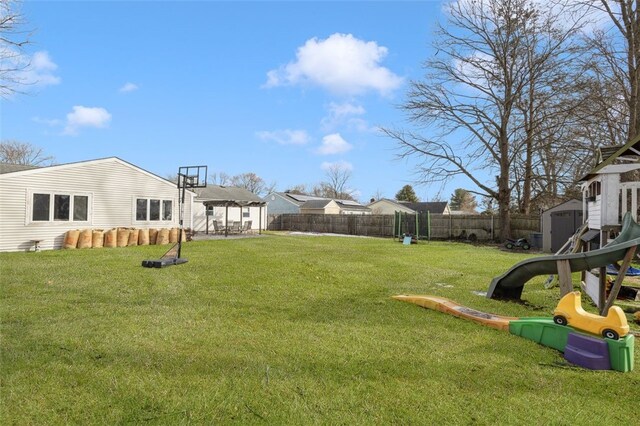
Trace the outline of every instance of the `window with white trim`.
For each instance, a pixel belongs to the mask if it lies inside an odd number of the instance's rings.
[[[136,221],[172,221],[172,211],[173,201],[171,200],[152,199],[142,198],[135,198],[135,217]]]
[[[33,192],[31,199],[31,222],[85,222],[89,221],[90,211],[89,195],[84,195],[44,192]]]

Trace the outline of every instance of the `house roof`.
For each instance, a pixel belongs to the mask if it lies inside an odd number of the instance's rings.
[[[4,163],[0,163],[0,174],[5,174],[10,173],[27,170],[39,168],[41,166],[26,165],[12,164]]]
[[[332,200],[336,202],[342,209],[355,210],[369,211],[370,209],[356,201],[352,200],[348,200],[334,199],[303,194],[297,194],[285,192],[277,192],[278,195],[290,202],[297,205],[301,208],[323,208]],[[312,201],[314,203],[307,204]]]
[[[343,209],[348,210],[352,210],[369,211],[371,210],[370,208],[359,203],[355,201],[349,200],[333,200]]]
[[[596,157],[597,162],[596,166],[583,177],[579,181],[587,181],[596,175],[605,167],[612,164],[617,160],[624,160],[628,163],[640,163],[640,134],[624,145],[604,147],[600,147]]]
[[[153,178],[174,186],[177,184],[133,164],[114,156],[97,159],[87,160],[41,167],[31,166],[16,166],[23,168],[19,169],[15,167],[6,169],[9,171],[0,173],[0,176],[8,175],[14,173],[24,175],[39,173],[44,173],[50,170],[62,170],[87,165],[113,162],[118,163],[143,173]]]
[[[397,203],[404,206],[409,208],[417,212],[429,212],[435,214],[442,214],[445,210],[447,206],[448,202],[414,202],[398,201]]]
[[[201,202],[206,205],[217,206],[252,206],[262,205],[267,204],[259,196],[243,188],[237,187],[231,187],[215,185],[210,185],[204,188],[200,188],[193,190],[197,194],[195,202]]]
[[[299,206],[303,205],[306,202],[310,200],[326,200],[326,198],[321,197],[302,194],[298,194],[286,192],[276,192],[276,194],[288,201]]]
[[[333,200],[327,199],[312,199],[314,200],[309,200],[303,203],[300,208],[303,209],[321,209],[326,207]]]

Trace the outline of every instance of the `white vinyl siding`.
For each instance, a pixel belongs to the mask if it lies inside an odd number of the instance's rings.
[[[61,247],[66,231],[72,229],[110,229],[116,227],[146,227],[153,228],[178,226],[176,210],[178,195],[175,184],[161,178],[117,158],[103,159],[3,174],[0,175],[0,251],[28,250],[33,244],[31,240],[42,240],[41,247],[45,249],[57,248]],[[32,211],[33,193],[51,194],[84,195],[88,196],[88,214],[87,221],[32,221]],[[172,213],[171,220],[142,223],[137,223],[135,215],[135,198],[166,200],[172,200]],[[191,207],[193,192],[188,192],[185,201],[185,228],[191,227]],[[53,208],[53,196],[50,207]]]

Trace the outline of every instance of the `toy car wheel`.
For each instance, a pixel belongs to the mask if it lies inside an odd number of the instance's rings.
[[[619,334],[615,331],[611,329],[605,329],[604,331],[603,329],[602,335],[603,337],[614,340],[618,340],[619,338]]]
[[[506,246],[507,249],[513,249],[514,247],[515,246],[511,243],[507,243]]]
[[[567,319],[563,316],[559,315],[555,316],[553,318],[554,323],[555,323],[562,326],[566,326],[568,323]]]
[[[528,244],[523,244],[522,247],[524,250],[528,250],[530,249],[530,245]]]

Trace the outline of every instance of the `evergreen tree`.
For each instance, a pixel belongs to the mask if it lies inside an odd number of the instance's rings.
[[[396,193],[395,197],[397,201],[419,202],[419,200],[414,190],[411,185],[404,185],[401,190]]]
[[[457,188],[451,196],[450,205],[451,210],[458,210],[471,213],[475,212],[477,205],[475,197],[470,192],[466,190],[461,188]]]

